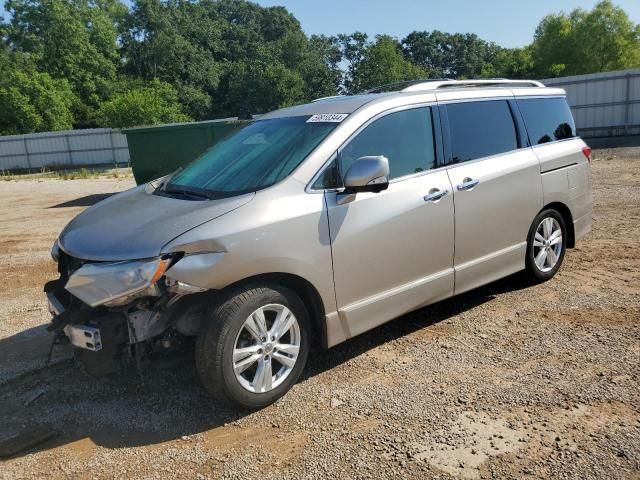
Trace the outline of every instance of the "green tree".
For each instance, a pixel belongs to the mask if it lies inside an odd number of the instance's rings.
[[[330,37],[320,36],[312,36],[309,40],[307,53],[304,59],[297,67],[305,83],[305,99],[310,100],[322,97],[336,95],[339,91],[340,86],[342,82],[342,71],[340,67],[341,56],[339,50]]]
[[[307,38],[302,31],[295,30],[288,33],[281,39],[272,43],[271,53],[265,55],[258,49],[258,59],[273,58],[275,62],[280,62],[288,69],[299,74],[304,83],[302,100],[308,100],[325,96],[335,95],[341,81],[341,75],[336,58],[336,53],[326,42],[326,37],[316,37],[311,40]]]
[[[247,109],[253,113],[290,102],[294,98],[300,101],[335,93],[339,79],[324,55],[326,53],[304,35],[298,21],[283,7],[265,8],[250,2],[234,0],[201,0],[197,2],[182,0],[137,0],[127,21],[122,38],[124,70],[127,74],[149,80],[156,78],[171,83],[177,89],[180,101],[191,116],[197,119],[209,118],[214,115],[235,115],[240,110]],[[268,81],[275,85],[275,92],[270,92],[262,99],[253,94],[268,80],[259,78],[256,68],[261,65],[270,65]],[[230,84],[231,79],[238,79],[247,91],[247,95],[238,95],[240,103],[235,105],[225,95],[236,95],[239,87]],[[294,90],[288,94],[277,93],[281,85],[294,85]],[[276,81],[273,77],[274,72],[282,72],[283,78]],[[297,87],[300,77],[303,82],[302,95]],[[257,81],[259,86],[249,85],[248,78]]]
[[[500,49],[497,53],[493,62],[485,67],[482,76],[487,77],[497,77],[517,79],[526,79],[535,78],[533,63],[531,52],[531,46],[522,48],[504,49]]]
[[[412,63],[403,56],[399,43],[394,39],[388,36],[377,36],[375,42],[367,46],[358,62],[348,85],[349,93],[355,93],[378,86],[408,80],[426,78],[428,74],[425,69]]]
[[[235,62],[229,65],[228,70],[221,83],[219,90],[219,101],[218,106],[219,116],[226,115],[248,118],[252,114],[261,113],[303,102],[305,98],[305,86],[304,81],[300,74],[289,69],[281,63],[259,61],[245,61]]]
[[[574,10],[569,14],[562,13],[548,15],[542,20],[536,30],[531,50],[534,69],[539,76],[548,77],[616,70],[640,66],[640,25],[633,23],[623,9],[614,5],[610,0],[602,0],[590,11],[579,9]]]
[[[493,70],[493,65],[500,49],[495,43],[483,40],[474,34],[446,33],[435,30],[431,32],[424,31],[420,32],[414,31],[402,40],[403,49],[406,57],[414,63],[424,68],[432,78],[472,78],[482,76],[489,76]]]
[[[364,54],[370,43],[367,34],[357,31],[351,34],[339,34],[333,40],[341,54],[341,59],[346,65],[341,89],[342,93],[355,91],[358,87],[354,84],[356,72],[360,63],[364,59]]]
[[[216,56],[222,53],[225,22],[216,15],[212,15],[204,2],[195,3],[180,1],[161,2],[160,0],[137,0],[133,5],[131,13],[127,19],[122,37],[123,70],[129,75],[148,81],[157,79],[173,84],[179,94],[179,99],[190,115],[198,119],[204,118],[209,114],[212,103],[212,96],[217,86],[223,69]]]
[[[96,115],[98,125],[105,127],[117,128],[190,121],[190,117],[181,110],[175,88],[169,84],[158,80],[147,83],[142,83],[133,81],[122,81],[112,98],[102,103]]]
[[[116,42],[118,26],[122,21],[127,10],[125,5],[118,0],[7,0],[4,7],[10,13],[10,21],[4,28],[7,41],[12,51],[29,55],[40,72],[45,72],[55,79],[66,79],[82,103],[78,103],[77,120],[80,126],[90,125],[92,112],[109,94],[110,85],[115,78],[119,56]]]
[[[52,79],[50,75],[30,69],[20,70],[16,62],[8,62],[4,60],[0,69],[0,134],[5,135],[30,133],[35,132],[71,129],[73,125],[73,116],[72,109],[77,100],[70,87],[69,83],[63,79]]]

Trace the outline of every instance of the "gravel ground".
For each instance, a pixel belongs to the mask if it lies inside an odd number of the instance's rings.
[[[312,354],[303,378],[283,400],[261,411],[248,414],[226,409],[210,401],[197,382],[192,357],[166,358],[145,372],[97,380],[85,377],[73,364],[65,350],[57,353],[51,366],[44,366],[49,340],[42,326],[48,319],[41,287],[56,272],[47,250],[64,223],[101,194],[130,188],[131,180],[86,180],[0,183],[0,271],[5,279],[0,289],[0,438],[45,423],[58,433],[45,443],[1,461],[0,478],[287,478],[640,478],[640,150],[597,151],[593,166],[594,232],[568,253],[560,273],[548,283],[531,287],[515,276],[413,313],[328,351]]]

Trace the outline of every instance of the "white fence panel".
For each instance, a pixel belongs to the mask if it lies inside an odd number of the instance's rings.
[[[576,122],[578,133],[585,138],[627,136],[640,135],[640,68],[620,71],[548,79],[542,81],[546,85],[564,88]]]
[[[123,164],[130,161],[126,137],[117,129],[86,129],[0,137],[0,170],[36,168],[65,165],[74,166],[82,165]]]

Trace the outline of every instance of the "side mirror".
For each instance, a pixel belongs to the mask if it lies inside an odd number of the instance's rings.
[[[389,182],[389,163],[387,158],[383,156],[365,156],[359,158],[350,166],[345,175],[344,179],[345,193],[372,192],[379,192],[388,188]]]
[[[344,177],[344,184],[345,188],[343,192],[338,194],[337,203],[341,205],[353,201],[357,193],[362,192],[372,192],[377,193],[388,188],[389,182],[389,163],[387,158],[383,156],[365,156],[357,159],[348,169]]]

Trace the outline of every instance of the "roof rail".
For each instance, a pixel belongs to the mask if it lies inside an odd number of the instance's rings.
[[[342,97],[344,95],[334,95],[332,96],[328,96],[317,98],[311,101],[311,103],[317,102],[330,99]]]
[[[429,79],[409,80],[397,82],[386,84],[379,86],[374,87],[363,92],[364,94],[379,93],[398,91],[403,91],[407,88],[419,84],[424,84],[432,82],[439,82],[447,80],[439,77],[439,79]]]
[[[506,87],[524,86],[537,87],[546,87],[541,82],[533,80],[519,80],[503,79],[498,79],[457,80],[449,79],[450,80],[421,82],[409,86],[400,91],[405,92],[409,92],[428,91],[449,88],[489,87],[497,86]]]

